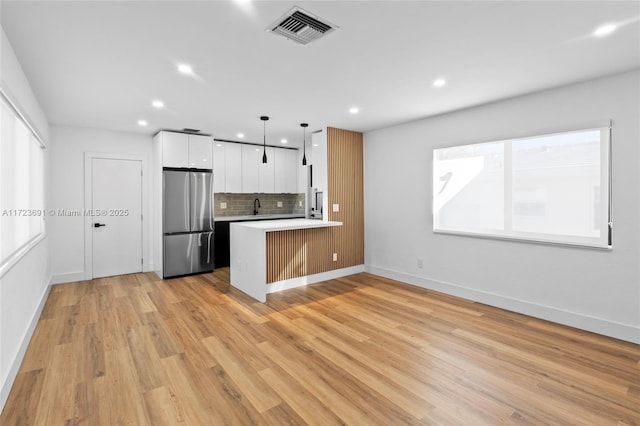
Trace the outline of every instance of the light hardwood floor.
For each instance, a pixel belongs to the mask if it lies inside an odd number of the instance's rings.
[[[1,425],[126,424],[136,425],[311,424],[320,425],[481,424],[640,424],[640,346],[634,345],[425,290],[367,274],[360,274],[272,295],[264,306],[228,286],[228,269],[213,274],[161,281],[153,274],[137,274],[54,286],[47,302],[0,420]]]

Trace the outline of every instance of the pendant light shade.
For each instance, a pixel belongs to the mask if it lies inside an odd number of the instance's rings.
[[[301,123],[300,125],[303,129],[303,154],[302,165],[305,166],[307,165],[306,154],[306,127],[308,127],[308,124],[306,123]]]
[[[267,163],[266,148],[266,123],[269,119],[269,117],[267,116],[261,116],[260,118],[263,122],[263,152],[262,163],[265,164]]]

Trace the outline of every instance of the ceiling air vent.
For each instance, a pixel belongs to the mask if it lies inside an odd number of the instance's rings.
[[[283,36],[299,44],[305,45],[337,29],[338,27],[321,18],[310,13],[298,7],[294,7],[268,27],[266,31]]]

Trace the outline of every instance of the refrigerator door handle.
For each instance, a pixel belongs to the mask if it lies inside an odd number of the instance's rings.
[[[186,214],[184,215],[185,225],[185,229],[192,230],[189,222],[190,214],[190,209],[191,207],[189,201],[189,179],[190,173],[186,173],[184,177],[184,198],[183,202],[186,210]]]
[[[214,192],[214,177],[213,170],[210,175],[210,184],[209,188],[211,200],[210,206],[209,223],[209,229],[213,230],[214,229],[214,208],[215,204],[214,195],[213,190]]]
[[[213,232],[210,232],[208,236],[207,247],[207,264],[210,264],[211,262],[211,242],[213,234]]]
[[[190,193],[190,206],[191,210],[190,214],[191,222],[191,231],[201,231],[202,227],[199,212],[199,199],[200,183],[198,180],[198,175],[194,172],[189,172],[191,182]]]

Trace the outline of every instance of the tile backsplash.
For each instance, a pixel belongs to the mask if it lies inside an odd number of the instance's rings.
[[[289,193],[283,194],[276,194],[256,193],[252,194],[244,193],[214,193],[214,206],[215,217],[253,215],[254,199],[258,198],[261,206],[258,210],[260,214],[305,214],[305,193],[293,194]],[[221,203],[226,203],[226,208],[221,208]],[[282,207],[278,207],[278,202],[282,202]]]

